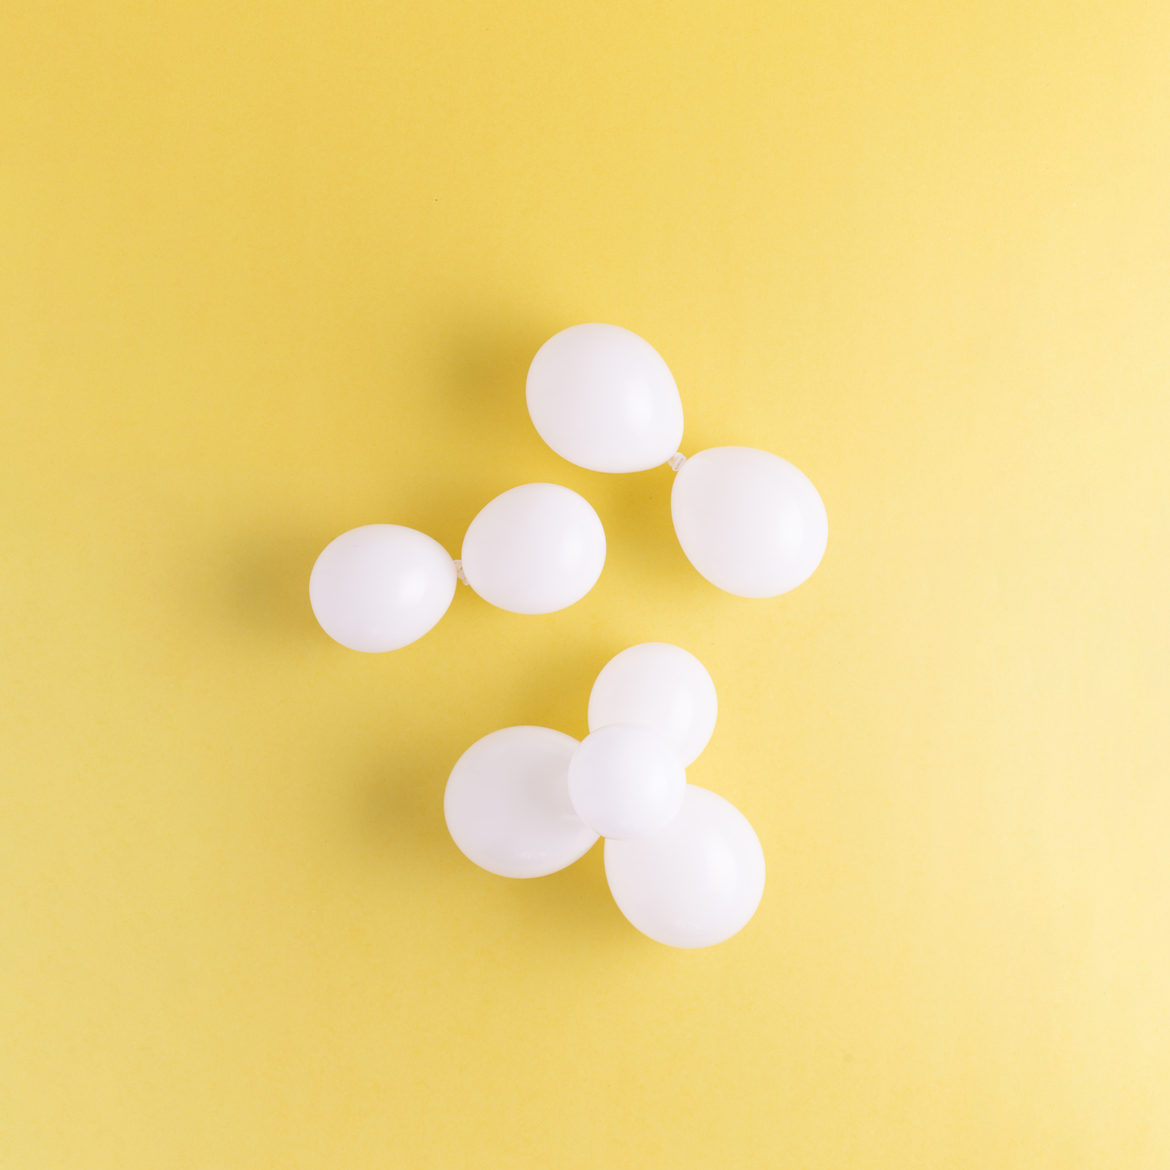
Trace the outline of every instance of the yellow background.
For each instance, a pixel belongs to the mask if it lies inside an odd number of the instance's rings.
[[[3,453],[0,1164],[18,1170],[699,1167],[1162,1170],[1170,1164],[1170,687],[1170,471],[1170,13],[1163,3],[658,2],[7,3],[0,14],[0,360]],[[582,735],[591,677],[622,646],[674,640],[702,657],[720,688],[720,726],[689,777],[730,797],[756,825],[770,861],[766,900],[743,935],[707,952],[675,952],[639,937],[608,900],[599,852],[551,879],[513,883],[476,870],[445,837],[440,794],[454,758],[489,729],[533,721]],[[649,338],[673,367],[686,407],[685,451],[731,442],[776,449],[810,474],[828,504],[831,547],[811,582],[775,602],[741,601],[708,587],[683,559],[669,527],[669,470],[606,478],[568,466],[542,445],[525,416],[523,374],[541,340],[584,319],[619,322]],[[307,606],[307,574],[318,549],[344,528],[382,520],[418,526],[454,551],[472,514],[497,491],[534,478],[565,482],[595,502],[611,539],[604,578],[578,607],[542,619],[503,614],[461,589],[449,615],[424,641],[385,657],[347,653],[320,633]]]

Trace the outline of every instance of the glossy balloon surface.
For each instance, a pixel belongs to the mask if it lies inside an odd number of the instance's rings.
[[[616,723],[640,725],[657,731],[671,743],[684,766],[694,762],[709,741],[716,723],[717,699],[714,684],[708,671],[696,657],[680,647],[668,643],[650,642],[628,647],[608,662],[597,677],[589,697],[588,722],[591,731]]]
[[[566,328],[544,343],[533,359],[527,377],[526,395],[529,412],[537,431],[550,447],[568,461],[597,472],[635,472],[664,464],[677,450],[683,434],[683,410],[678,390],[667,364],[649,343],[630,331],[614,325],[591,323]]]
[[[672,519],[683,551],[695,567],[709,582],[731,593],[749,597],[769,597],[784,593],[803,583],[821,562],[827,543],[828,525],[825,507],[815,487],[799,469],[777,455],[754,448],[720,447],[701,451],[686,461],[676,475],[671,496]]]
[[[355,528],[334,539],[320,554],[311,572],[309,587],[311,607],[319,623],[330,637],[351,649],[367,652],[382,652],[401,648],[427,633],[447,611],[454,595],[457,579],[453,560],[440,544],[419,531],[397,525],[379,524]]]
[[[570,804],[567,779],[570,759],[579,744],[574,738],[552,729],[535,726],[515,726],[495,731],[477,741],[459,758],[449,776],[444,797],[444,812],[448,829],[458,849],[479,866],[501,876],[519,878],[542,876],[559,870],[580,858],[597,841],[597,834],[583,824]]]
[[[604,565],[606,549],[605,532],[595,510],[581,495],[565,487],[548,483],[531,483],[512,488],[491,500],[473,519],[464,538],[461,554],[464,576],[472,589],[491,604],[514,612],[532,614],[552,612],[567,607],[584,597],[597,581]]]
[[[604,858],[607,881],[620,911],[640,932],[665,945],[688,948],[711,946],[732,937],[748,923],[762,899],[765,880],[765,861],[759,839],[746,818],[730,803],[708,790],[688,784],[680,813],[661,833],[639,840],[605,840]]]
[[[686,786],[685,769],[672,747],[660,734],[646,727],[615,725],[595,730],[583,740],[569,763],[569,797],[582,821],[602,836],[629,839],[644,837],[663,830],[679,812]]]

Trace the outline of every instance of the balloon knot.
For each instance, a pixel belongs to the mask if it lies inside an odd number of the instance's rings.
[[[457,578],[461,582],[465,585],[468,585],[469,583],[465,574],[462,561],[456,558],[453,562]]]
[[[687,457],[680,452],[675,452],[666,462],[669,467],[676,472],[681,468],[686,461]]]

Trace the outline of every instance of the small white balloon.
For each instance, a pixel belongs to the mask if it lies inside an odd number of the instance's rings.
[[[452,769],[445,789],[444,810],[447,827],[456,845],[474,864],[504,877],[527,878],[552,874],[577,860],[597,841],[597,834],[583,824],[570,803],[567,779],[569,762],[579,742],[556,730],[535,726],[513,726],[489,733],[466,750]]]
[[[825,507],[815,487],[799,469],[777,455],[754,448],[721,447],[704,450],[686,460],[675,477],[671,500],[672,518],[683,551],[700,574],[717,587],[745,597],[772,597],[786,592],[803,583],[819,565],[825,551],[829,531]]]
[[[535,482],[513,488],[492,499],[473,519],[464,538],[461,554],[463,573],[470,587],[488,602],[506,610],[528,614],[548,613],[565,608],[583,598],[595,584],[604,566],[606,545],[604,529],[595,510],[580,494],[560,485]]]
[[[574,808],[584,823],[606,838],[635,839],[662,831],[680,811],[686,786],[685,769],[668,742],[651,728],[618,724],[595,730],[582,741],[569,762],[568,791]]]
[[[337,537],[319,554],[311,573],[309,587],[311,607],[324,632],[343,645],[362,652],[383,652],[401,648],[426,634],[448,610],[454,594],[457,578],[454,563],[446,550],[429,536],[410,528],[386,523],[357,527]]]
[[[687,948],[710,946],[730,938],[747,924],[759,905],[765,885],[765,862],[759,839],[747,819],[725,799],[705,789],[688,784],[680,813],[661,834],[638,840],[607,839],[603,852],[608,885],[622,914],[643,934],[666,945]]]
[[[710,674],[696,657],[680,647],[666,643],[651,642],[631,646],[619,653],[604,666],[594,684],[589,698],[588,723],[591,731],[617,722],[652,728],[669,741],[685,767],[693,762],[708,743],[715,727],[717,712],[717,696]]]
[[[645,470],[665,463],[677,450],[683,434],[683,410],[677,387],[667,364],[650,344],[630,331],[614,325],[591,323],[566,328],[545,342],[535,355],[527,375],[526,395],[529,413],[539,434],[552,449],[569,461],[594,471],[629,472]]]

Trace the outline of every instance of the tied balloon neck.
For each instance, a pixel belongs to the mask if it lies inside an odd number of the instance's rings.
[[[457,579],[464,585],[470,585],[464,570],[462,560],[454,558],[453,563]]]
[[[666,465],[674,472],[678,472],[687,460],[687,458],[682,452],[676,452],[666,461]]]

